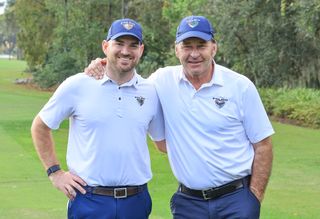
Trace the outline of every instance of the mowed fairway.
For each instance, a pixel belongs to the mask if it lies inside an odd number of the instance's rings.
[[[28,77],[28,75],[22,72],[26,66],[25,62],[13,60],[6,60],[0,59],[0,183],[0,219],[61,219],[66,218],[66,212],[67,198],[60,192],[53,188],[34,150],[30,134],[30,126],[33,118],[50,96],[50,92],[39,91],[23,86],[12,83],[16,78]],[[261,219],[313,219],[320,218],[320,130],[316,130],[274,123],[276,133],[274,137],[274,162],[272,175],[262,208]],[[154,176],[149,186],[153,201],[153,210],[150,219],[167,219],[171,218],[169,206],[170,198],[177,187],[177,183],[171,172],[166,155],[157,152],[150,142],[150,151]],[[66,120],[62,125],[60,130],[54,132],[58,155],[64,169],[65,167],[65,156],[68,124]]]

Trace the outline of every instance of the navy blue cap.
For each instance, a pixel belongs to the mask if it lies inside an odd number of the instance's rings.
[[[194,37],[204,39],[202,40],[208,41],[214,38],[215,31],[211,24],[209,20],[202,16],[188,16],[183,19],[180,23],[177,29],[176,36],[176,43],[178,43],[188,38]]]
[[[128,35],[136,37],[139,41],[140,42],[142,42],[143,37],[142,34],[142,28],[140,24],[135,21],[131,19],[125,18],[126,19],[122,19],[114,21],[109,29],[108,34],[106,39],[107,41],[116,39],[117,38],[123,36]]]

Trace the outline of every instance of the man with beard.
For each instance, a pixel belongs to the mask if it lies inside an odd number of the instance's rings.
[[[82,73],[70,77],[64,81],[35,118],[32,125],[32,136],[36,150],[53,185],[70,199],[68,203],[68,218],[77,218],[108,219],[123,218],[140,219],[147,218],[151,212],[152,203],[146,183],[152,178],[149,153],[146,138],[147,132],[156,143],[159,149],[165,151],[163,115],[157,94],[153,85],[136,73],[135,68],[143,54],[144,46],[142,42],[142,29],[139,23],[130,19],[121,19],[112,23],[106,39],[102,43],[102,48],[107,58],[107,64],[103,79],[98,81]],[[68,117],[70,122],[69,137],[67,151],[67,161],[68,171],[61,170],[55,151],[51,130],[58,129],[62,121]]]

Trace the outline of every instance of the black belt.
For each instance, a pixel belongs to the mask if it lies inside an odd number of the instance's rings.
[[[147,184],[143,184],[145,185],[137,186],[133,186],[115,187],[111,187],[99,186],[95,187],[87,186],[86,187],[87,192],[91,192],[93,194],[109,196],[111,196],[115,198],[125,198],[129,196],[135,195],[141,192],[145,189],[147,188]]]
[[[196,197],[206,200],[214,199],[226,194],[230,193],[238,189],[249,185],[250,177],[251,176],[247,176],[247,177],[242,178],[223,185],[218,187],[212,188],[205,190],[197,190],[191,189],[187,187],[182,184],[180,184],[180,191],[185,194]]]

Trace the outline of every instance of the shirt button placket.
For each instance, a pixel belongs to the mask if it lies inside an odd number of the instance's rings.
[[[121,118],[123,117],[123,110],[122,91],[121,87],[119,85],[118,90],[118,96],[117,94],[118,98],[118,103],[117,112],[117,116]]]

